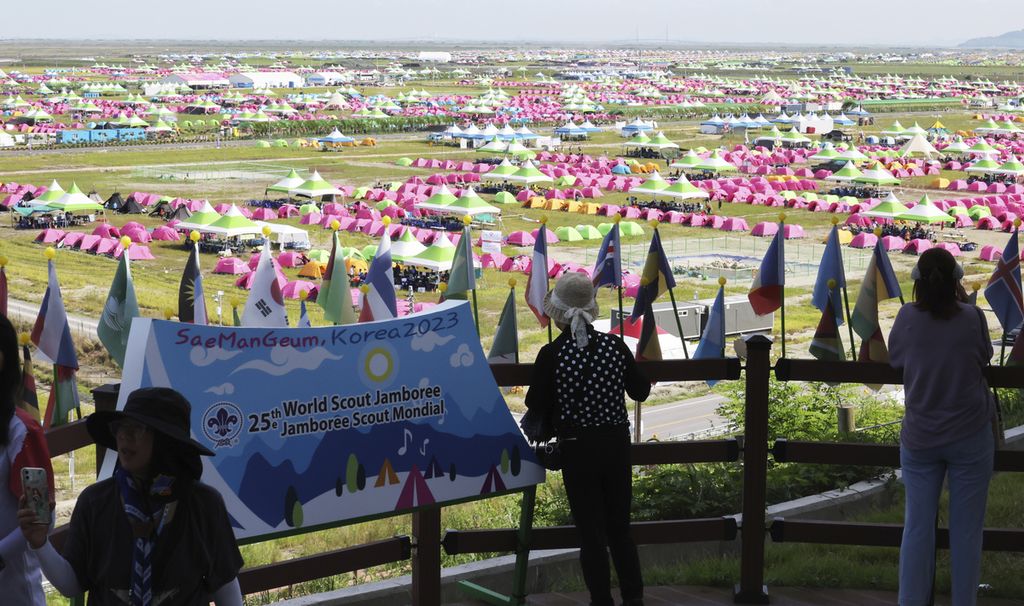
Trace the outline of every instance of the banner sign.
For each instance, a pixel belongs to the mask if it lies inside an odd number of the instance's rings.
[[[117,408],[121,410],[130,391],[145,386],[169,386],[183,393],[192,404],[192,436],[217,454],[204,459],[203,481],[221,491],[238,538],[254,537],[465,499],[542,483],[545,474],[512,417],[493,378],[466,302],[450,301],[422,313],[379,322],[303,329],[269,329],[196,325],[140,318],[133,323]],[[100,477],[110,477],[117,454],[109,453]]]

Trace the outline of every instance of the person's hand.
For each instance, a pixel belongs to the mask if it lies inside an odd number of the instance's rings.
[[[49,531],[49,526],[40,522],[34,510],[29,507],[26,497],[23,494],[19,499],[19,508],[17,514],[19,525],[26,540],[31,548],[35,549],[39,549],[46,543]]]

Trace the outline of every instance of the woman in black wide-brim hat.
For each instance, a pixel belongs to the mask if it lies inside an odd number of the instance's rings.
[[[88,606],[207,606],[211,600],[219,606],[242,606],[237,576],[242,561],[223,500],[215,490],[199,481],[202,471],[200,456],[213,456],[212,452],[190,437],[190,404],[180,393],[167,387],[140,388],[129,395],[123,411],[96,413],[87,418],[87,429],[97,444],[116,450],[118,455],[113,477],[94,484],[81,493],[71,518],[70,530],[60,555],[47,539],[48,527],[36,523],[35,513],[23,506],[18,517],[24,536],[39,558],[46,576],[63,595],[72,596],[89,591]]]

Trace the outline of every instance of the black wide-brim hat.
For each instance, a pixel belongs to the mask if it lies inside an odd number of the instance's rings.
[[[164,435],[184,448],[192,450],[201,455],[214,456],[213,452],[192,438],[190,434],[190,425],[191,405],[185,397],[174,389],[163,387],[139,388],[128,395],[123,411],[98,411],[86,418],[87,430],[97,444],[113,450],[117,449],[116,439],[110,428],[110,424],[114,421],[123,419],[138,422]]]

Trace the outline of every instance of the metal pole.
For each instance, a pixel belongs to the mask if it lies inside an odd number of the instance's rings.
[[[674,295],[673,289],[669,288],[668,290],[677,327],[684,351],[685,359],[690,359],[686,342],[678,312],[677,304]],[[653,338],[657,338],[656,334]]]
[[[851,361],[857,361],[857,356],[854,340],[854,333],[852,328],[852,324],[848,296],[848,292],[845,284],[842,288],[845,309],[846,321],[849,333],[851,345]]]

